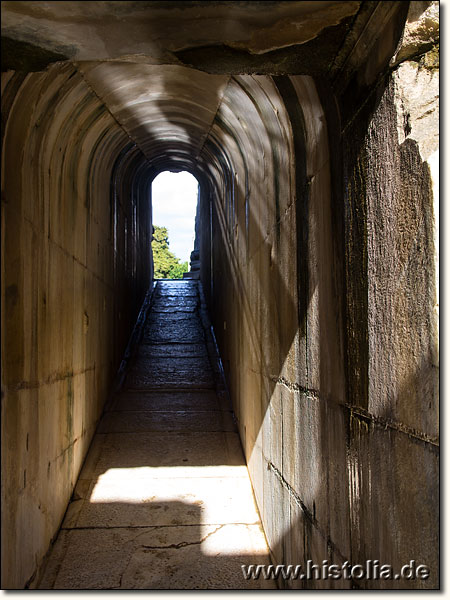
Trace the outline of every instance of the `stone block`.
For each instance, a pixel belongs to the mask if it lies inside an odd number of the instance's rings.
[[[390,564],[398,573],[401,566],[415,559],[416,565],[425,564],[430,568],[430,578],[422,581],[388,580],[361,582],[361,586],[370,589],[436,589],[439,581],[438,546],[439,542],[438,495],[436,484],[439,472],[437,450],[435,446],[414,438],[403,432],[370,425],[366,421],[355,416],[351,419],[349,460],[352,560],[354,564],[363,564],[368,559],[379,560],[381,564]]]

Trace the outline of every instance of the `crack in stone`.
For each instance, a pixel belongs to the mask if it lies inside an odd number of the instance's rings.
[[[307,507],[297,493],[292,487],[285,479],[282,474],[275,466],[270,460],[267,466],[268,469],[272,471],[280,482],[283,487],[288,491],[290,495],[293,499],[296,504],[300,507],[304,514],[311,523],[317,527],[317,521],[314,516]]]
[[[319,400],[321,399],[319,391],[314,389],[305,387],[295,382],[289,382],[286,378],[282,377],[275,377],[273,376],[270,378],[273,383],[282,385],[286,387],[291,391],[297,391],[313,399]]]
[[[350,411],[351,417],[355,418],[359,420],[363,420],[374,427],[385,429],[390,429],[406,435],[410,438],[426,444],[427,447],[434,451],[438,451],[439,447],[439,440],[419,431],[400,422],[391,420],[375,415],[364,409],[347,403],[344,406]]]
[[[198,545],[202,543],[207,539],[218,531],[226,525],[222,524],[217,527],[216,529],[209,533],[201,539],[197,541],[193,542],[188,542],[184,541],[177,544],[172,544],[164,546],[159,546],[141,545],[141,547],[152,550],[155,549],[178,549],[189,546],[194,545]]]
[[[327,547],[331,548],[336,553],[344,560],[346,558],[335,543],[331,540],[330,536],[326,534],[320,526],[316,517],[308,508],[297,493],[285,479],[282,474],[272,462],[268,460],[267,468],[274,473],[280,483],[288,492],[290,496],[296,504],[302,511],[306,519],[314,526],[318,533],[327,544]]]

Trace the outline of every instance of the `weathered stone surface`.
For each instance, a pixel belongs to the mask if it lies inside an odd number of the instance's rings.
[[[195,525],[234,523],[259,524],[259,518],[254,502],[249,478],[232,478],[202,477],[200,468],[196,476],[169,478],[142,477],[139,472],[133,477],[109,477],[110,471],[92,482],[88,499],[84,504],[73,527],[78,528]]]
[[[186,357],[191,358],[206,358],[208,355],[206,346],[203,344],[176,343],[164,344],[163,343],[151,344],[142,343],[135,355],[139,359],[148,358],[155,358],[178,359]]]
[[[162,358],[158,357],[146,358],[142,357],[135,360],[130,370],[125,383],[126,388],[131,389],[170,388],[213,388],[214,384],[212,371],[207,357],[195,358],[186,357],[178,358]],[[189,336],[183,328],[182,332],[184,340]],[[156,335],[152,335],[152,339],[155,339]]]
[[[427,66],[426,58],[434,53],[432,51],[423,55],[419,61],[406,61],[399,65],[394,74],[395,90],[395,103],[397,111],[398,144],[402,144],[407,139],[411,139],[417,142],[422,160],[427,161],[439,147],[439,75],[438,66]]]
[[[399,423],[436,441],[438,434],[437,407],[438,400],[437,355],[437,331],[433,316],[436,300],[433,233],[434,219],[433,192],[429,169],[420,156],[420,145],[410,135],[399,145],[396,135],[399,126],[397,104],[399,100],[394,87],[395,78],[385,93],[375,114],[369,132],[370,146],[367,150],[368,158],[377,170],[369,173],[366,181],[368,277],[369,411],[376,416]]]
[[[110,410],[126,411],[155,410],[159,411],[164,410],[172,411],[183,410],[230,410],[229,402],[221,401],[214,392],[206,390],[197,390],[194,392],[184,391],[173,391],[167,392],[163,391],[143,392],[123,392],[117,395],[111,405]]]
[[[127,391],[108,404],[85,462],[39,587],[55,589],[124,589],[163,588],[167,589],[230,588],[237,585],[244,588],[259,589],[263,583],[244,579],[241,569],[242,562],[268,562],[268,552],[249,478],[231,411],[211,392],[203,394],[203,410],[198,410],[198,393],[152,394]],[[150,352],[141,352],[137,348],[138,359],[130,369],[138,381],[146,380],[140,373],[156,369],[158,383],[167,387],[173,386],[173,371],[160,366],[175,360],[156,357]],[[217,356],[192,358],[185,354],[176,358],[178,382],[185,372],[191,372],[199,380],[205,367],[212,374],[209,360],[215,361]],[[189,289],[196,291],[195,305],[201,306],[198,288],[181,281],[169,285],[158,283],[155,290],[160,294],[170,288],[175,309],[175,297],[184,302],[183,292]],[[168,318],[167,314],[149,312],[146,322],[148,328]],[[112,574],[110,556],[103,551],[112,544],[115,566]],[[134,410],[117,410],[117,406],[131,400]],[[184,410],[175,410],[171,404],[174,399]],[[103,544],[102,551],[91,554],[98,543]],[[187,562],[184,548],[190,548]],[[199,318],[191,314],[188,319]]]
[[[194,297],[188,296],[184,296],[181,300],[178,296],[172,297],[161,293],[158,298],[159,302],[155,301],[152,309],[154,313],[164,312],[165,313],[173,313],[174,309],[183,314],[186,312],[193,312],[197,307],[198,300]]]
[[[50,565],[42,584],[42,589],[205,589],[276,589],[275,582],[269,580],[247,581],[242,577],[241,564],[268,564],[264,553],[265,539],[260,527],[256,525],[212,525],[201,527],[131,528],[63,531],[55,546],[55,554],[60,560]]]
[[[91,449],[79,477],[85,479],[101,473],[110,467],[119,468],[127,468],[147,466],[174,466],[181,465],[202,466],[228,464],[235,465],[244,465],[238,433],[198,432],[193,433],[179,432],[144,432],[142,433],[120,433],[98,434],[91,445]]]
[[[192,320],[184,318],[179,319],[171,317],[161,320],[157,323],[151,323],[144,329],[143,338],[143,343],[168,343],[173,339],[177,339],[182,343],[198,343],[204,341],[204,333],[200,320]]]
[[[159,281],[153,296],[153,315],[147,321],[141,347],[128,349],[126,360],[135,361],[134,381],[148,389],[113,395],[101,431],[95,438],[65,523],[73,528],[93,479],[111,469],[151,469],[145,476],[187,479],[200,467],[207,478],[242,477],[243,461],[238,434],[232,431],[221,373],[225,372],[262,519],[276,560],[287,562],[401,557],[408,552],[430,562],[434,570],[428,586],[436,586],[438,400],[437,361],[439,160],[438,143],[438,6],[436,2],[246,2],[82,3],[5,2],[1,27],[10,49],[4,66],[23,70],[2,73],[2,345],[2,439],[3,575],[5,588],[36,587],[42,561],[63,515],[150,281],[151,181],[161,169],[189,169],[201,182],[195,245],[200,257],[201,289],[197,281]],[[174,548],[138,548],[118,556],[95,548],[104,533],[98,529],[89,540],[80,529],[60,537],[79,539],[81,554],[73,550],[74,565],[100,573],[96,586],[161,586],[162,574],[145,566],[149,553],[164,572],[183,555],[180,577],[171,570],[173,584],[183,588],[191,565],[186,558],[200,543]],[[69,552],[63,570],[50,576],[63,587],[85,585],[85,574],[70,574],[70,551],[58,541],[54,552]],[[204,289],[223,361],[217,361],[214,337],[198,297]],[[348,582],[304,581],[300,587],[345,587]],[[206,576],[199,587],[216,585]],[[212,399],[213,385],[222,395]]]
[[[125,239],[118,231],[111,235],[106,214],[119,219],[130,218],[132,212],[146,221],[150,207],[143,205],[137,210],[135,200],[119,211],[123,191],[116,189],[116,204],[110,205],[110,176],[117,154],[128,142],[127,137],[71,66],[52,65],[47,72],[30,74],[24,79],[10,74],[2,78],[4,99],[9,98],[7,111],[3,110],[4,157],[1,169],[9,174],[2,182],[2,253],[12,260],[2,266],[2,323],[4,351],[2,361],[2,455],[6,461],[2,483],[4,522],[2,529],[4,548],[2,573],[4,586],[15,588],[35,583],[39,566],[60,523],[87,450],[149,282],[149,261],[144,258],[134,274],[124,263]],[[149,259],[143,249],[149,241],[146,225],[141,220],[129,241]],[[75,135],[72,126],[76,121],[78,129]]]
[[[66,55],[50,51],[38,46],[36,46],[25,41],[14,40],[2,35],[1,41],[2,71],[12,70],[25,72],[45,70],[48,65],[54,62],[62,61],[68,58]]]
[[[419,1],[411,2],[402,38],[401,44],[395,56],[392,61],[392,64],[398,64],[405,60],[419,56],[427,52],[434,46],[439,45],[439,2],[435,0],[433,1]],[[437,60],[439,60],[438,49],[436,53]],[[439,63],[432,65],[437,67]]]
[[[368,426],[366,419],[354,414],[350,421],[350,433],[351,437],[349,453],[352,533],[352,558],[355,563],[360,563],[367,552],[367,540],[371,540],[371,553],[379,559],[381,564],[391,564],[398,573],[401,566],[415,559],[416,565],[423,564],[430,568],[430,577],[425,580],[416,580],[414,587],[421,589],[436,589],[439,581],[438,548],[439,526],[435,507],[438,500],[438,492],[435,486],[438,476],[438,453],[436,447],[410,437],[403,432],[389,428]],[[363,588],[410,589],[410,583],[406,580],[362,581],[357,584]]]
[[[208,410],[194,411],[191,406],[186,410],[174,410],[166,409],[162,411],[119,411],[109,412],[103,418],[98,429],[99,433],[161,431],[235,431],[235,426],[230,413],[223,413],[219,410],[213,411]]]
[[[272,2],[268,11],[266,2],[245,2],[237,5],[227,2],[214,2],[199,9],[198,2],[149,2],[145,4],[109,2],[82,7],[72,5],[44,6],[33,2],[5,3],[2,27],[4,33],[19,39],[31,41],[38,46],[63,50],[73,60],[94,60],[117,59],[130,62],[168,63],[175,62],[172,52],[186,48],[223,43],[232,47],[242,48],[253,54],[260,54],[278,48],[304,43],[316,37],[324,29],[340,23],[344,18],[356,14],[361,2],[304,2],[293,5],[289,2]],[[63,28],[57,26],[61,21],[65,23]]]

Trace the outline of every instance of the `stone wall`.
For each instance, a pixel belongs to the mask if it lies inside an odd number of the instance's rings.
[[[437,86],[436,47],[393,64],[359,99],[355,111],[345,113],[326,81],[316,85],[310,77],[280,77],[234,76],[230,81],[209,138],[217,160],[213,186],[202,197],[202,274],[257,501],[275,564],[304,564],[307,560],[357,564],[376,559],[397,569],[412,560],[431,569],[429,580],[353,582],[354,587],[432,588],[438,586],[438,411],[436,262],[437,150]],[[350,581],[288,581],[287,587],[329,588],[350,587]]]
[[[348,183],[344,192],[346,243],[347,326],[349,408],[348,471],[349,475],[352,561],[361,562],[369,554],[397,567],[413,559],[432,568],[430,580],[415,583],[418,588],[438,586],[439,503],[438,420],[437,245],[435,215],[438,198],[436,186],[436,153],[438,146],[438,86],[436,69],[427,67],[435,50],[410,60],[403,61],[372,94],[356,119],[345,126],[343,134],[345,173]],[[379,582],[380,587],[406,587],[405,583]]]
[[[271,82],[267,77],[235,77],[225,95],[235,113],[223,102],[212,133],[218,146],[227,149],[233,166],[227,177],[220,179],[212,193],[211,217],[204,206],[203,221],[211,221],[212,261],[205,260],[207,241],[203,246],[202,264],[212,264],[211,310],[255,494],[275,563],[304,564],[307,558],[318,561],[331,556],[337,563],[350,553],[346,440],[344,357],[341,308],[342,282],[339,277],[339,242],[334,232],[327,128],[325,117],[314,81],[309,77],[277,77]],[[209,276],[205,266],[202,278]]]
[[[3,118],[2,209],[2,345],[2,425],[2,588],[33,586],[37,570],[62,519],[87,450],[144,295],[148,287],[150,271],[150,209],[138,151],[73,67],[68,65],[26,75],[9,71],[2,75]],[[121,160],[115,158],[124,147]]]
[[[142,7],[127,2],[118,20],[109,3],[91,3],[91,13],[80,17],[76,3],[56,3],[44,24],[39,3],[7,4],[7,64],[45,71],[3,73],[2,254],[2,427],[3,587],[33,587],[39,567],[60,522],[151,276],[149,184],[160,169],[189,169],[200,180],[199,237],[202,282],[211,312],[254,489],[274,563],[304,564],[306,560],[359,563],[372,559],[398,567],[412,559],[431,567],[430,580],[355,582],[359,587],[436,587],[438,575],[437,286],[438,126],[438,3],[333,3],[334,8],[321,10],[317,38],[297,40],[315,3],[278,2],[251,34],[257,3],[237,3],[245,28],[223,27],[223,19],[193,5],[169,14],[169,4]],[[54,38],[47,57],[35,52],[53,36],[70,36],[72,63],[65,61]],[[286,582],[291,587],[350,587],[348,580],[299,581]],[[297,25],[275,43],[284,21],[295,17]],[[22,44],[32,30],[35,46]],[[72,24],[61,31],[57,18]],[[21,48],[32,64],[16,56]],[[223,43],[236,30],[239,39]]]

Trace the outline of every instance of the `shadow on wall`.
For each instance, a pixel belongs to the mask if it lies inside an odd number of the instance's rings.
[[[275,589],[275,581],[260,574],[257,580],[244,575],[242,566],[267,565],[266,547],[253,504],[238,497],[235,477],[229,484],[226,477],[234,477],[246,464],[235,454],[229,452],[227,461],[213,450],[202,453],[191,447],[192,439],[181,439],[176,447],[167,448],[167,432],[150,431],[132,435],[126,433],[98,434],[83,469],[38,589],[74,590],[82,589]],[[307,521],[302,514],[304,507],[297,506],[293,526],[281,536],[279,543],[291,551],[292,563],[302,567],[287,585],[294,589],[342,589],[359,586],[345,578],[333,579],[324,569],[323,558],[316,558],[321,541],[315,530],[321,524]],[[411,589],[411,579],[394,582],[399,589]],[[334,555],[324,564],[341,566],[345,561]],[[399,554],[399,564],[408,564],[412,558]],[[385,579],[381,582],[388,588],[392,587],[392,579]],[[279,575],[278,586],[282,587],[286,584]],[[308,558],[316,563],[317,567],[307,565]],[[308,580],[299,576],[310,572]],[[136,437],[141,438],[141,444],[136,443]],[[160,418],[156,413],[155,422]]]
[[[390,458],[402,442],[396,433],[370,430],[366,416],[350,407],[358,398],[347,398],[344,382],[345,358],[342,309],[338,300],[345,295],[339,266],[344,263],[343,245],[336,232],[344,230],[331,203],[330,169],[325,118],[311,78],[301,77],[272,79],[268,77],[235,76],[228,81],[225,97],[221,96],[225,79],[218,77],[209,87],[212,122],[210,130],[197,120],[188,124],[189,104],[172,109],[173,73],[161,70],[160,91],[152,102],[156,108],[155,131],[146,130],[146,154],[156,169],[175,166],[193,171],[201,182],[207,180],[211,198],[202,191],[202,272],[206,292],[210,288],[204,274],[212,276],[209,302],[258,502],[269,543],[277,562],[302,563],[308,559],[341,563],[353,557],[407,562],[412,557],[401,557],[395,550],[400,538],[388,509],[412,487],[402,487],[393,495],[390,478],[375,468],[388,447]],[[158,122],[182,134],[159,142]],[[411,466],[418,482],[414,494],[423,490],[421,465],[423,457]],[[385,556],[373,557],[367,554],[368,539]],[[382,499],[371,491],[380,482],[388,488]],[[364,135],[354,143],[356,156],[364,143]],[[198,132],[209,132],[207,140],[199,144]],[[379,509],[381,499],[389,503],[385,511]],[[315,587],[314,582],[301,582],[301,587]],[[402,509],[402,501],[395,508],[396,516]],[[201,75],[202,80],[209,81],[215,76]]]
[[[129,139],[85,83],[72,64],[56,64],[41,72],[25,74],[2,73],[5,126],[2,157],[3,171],[7,175],[2,183],[3,202],[2,237],[6,259],[2,265],[5,299],[3,305],[2,412],[2,541],[5,550],[2,556],[2,581],[4,586],[18,588],[30,585],[61,521],[130,333],[148,284],[131,266],[129,250],[146,236],[148,207],[132,216],[130,196],[135,192],[132,169],[120,166],[116,174],[127,189],[115,189],[117,205],[121,205],[121,211],[116,213],[111,203],[111,176],[118,154],[129,151]],[[134,167],[145,162],[144,157],[134,152]],[[119,237],[113,234],[113,221],[116,216],[120,227]],[[140,269],[149,272],[144,256],[140,255]]]
[[[277,105],[275,94],[255,99],[255,88],[271,85],[262,77],[232,77],[226,94],[231,106],[240,106],[237,116],[222,105],[207,143],[209,158],[222,166],[233,165],[232,175],[223,174],[212,187],[213,201],[203,212],[207,240],[202,249],[205,255],[211,238],[213,290],[209,301],[252,479],[268,540],[276,562],[297,564],[309,559],[334,562],[380,560],[398,570],[412,559],[431,568],[430,580],[356,582],[354,586],[405,589],[436,586],[438,579],[436,521],[429,508],[436,505],[437,448],[394,423],[385,422],[390,415],[367,414],[367,393],[347,395],[343,379],[346,368],[341,300],[349,280],[367,293],[367,248],[362,249],[360,269],[341,280],[344,244],[336,232],[343,231],[344,212],[329,206],[336,193],[331,190],[325,119],[308,78],[289,78],[298,95],[289,90],[289,81],[276,78],[294,133],[296,168],[295,178],[282,158],[295,155],[283,131],[283,105]],[[367,237],[367,216],[356,203],[372,201],[368,192],[355,186],[355,217],[362,229],[350,232],[361,246]],[[349,347],[367,344],[369,339],[351,339],[367,326],[369,306],[352,305],[347,297],[347,306],[364,319],[347,330]],[[351,142],[355,165],[359,166],[367,152],[367,128]],[[357,370],[371,366],[367,349],[348,367]],[[341,587],[345,582],[302,582],[300,587]],[[373,115],[384,94],[383,85],[369,105]],[[232,86],[239,87],[249,97],[233,95]],[[429,523],[426,540],[420,531],[421,523]],[[369,383],[362,377],[353,390]],[[363,187],[368,170],[359,173]],[[416,528],[410,527],[411,507]],[[362,271],[364,280],[354,279]],[[429,246],[424,255],[433,256]],[[425,194],[432,188],[424,183]],[[264,166],[257,160],[266,156]]]
[[[87,80],[100,73],[100,95],[117,120],[141,146],[154,169],[173,165],[200,172],[214,195],[214,215],[205,207],[205,257],[211,251],[213,292],[209,298],[264,525],[277,559],[368,556],[369,549],[389,547],[395,557],[397,548],[411,548],[411,538],[422,553],[421,527],[412,527],[405,515],[410,507],[423,506],[423,519],[414,513],[415,522],[433,524],[434,497],[432,508],[421,498],[436,472],[434,448],[426,460],[421,453],[426,442],[409,432],[377,427],[367,414],[367,398],[351,392],[347,398],[342,379],[350,348],[367,344],[366,206],[355,201],[356,242],[344,259],[331,214],[328,158],[320,154],[321,144],[314,145],[314,126],[326,118],[304,118],[308,136],[292,112],[286,117],[287,91],[278,79],[278,93],[270,77],[216,77],[184,68],[188,81],[179,76],[183,67],[160,68],[160,92],[153,101],[157,111],[132,109],[116,90],[107,90],[109,69],[121,70],[130,83],[142,77],[146,91],[151,81],[153,92],[158,79],[150,77],[154,66],[111,63],[79,67],[88,71]],[[98,385],[86,385],[92,369],[101,388],[106,390],[109,355],[102,353],[106,345],[102,336],[95,335],[93,314],[101,311],[101,300],[92,302],[90,344],[81,343],[82,353],[89,349],[89,359],[80,364],[89,374],[84,389],[101,398]],[[340,329],[343,316],[335,298],[350,297],[355,289],[343,289],[351,278],[363,301],[361,306],[351,308],[357,317],[353,331],[358,339],[348,339],[347,356]],[[22,414],[18,402],[11,402],[11,417],[21,432],[16,447],[25,447],[28,453],[28,432],[35,430],[32,416],[46,404],[36,402],[37,392],[31,391],[33,409]],[[59,241],[67,232],[86,232],[86,242],[93,237],[91,227],[103,218],[88,220],[86,227],[74,227],[72,208],[77,207],[75,188],[68,195],[64,220],[51,225]],[[119,272],[136,249],[129,234],[136,225],[136,212],[117,222],[122,251]],[[19,330],[31,296],[33,306],[42,310],[40,295],[18,294],[11,286],[9,300],[19,315]],[[10,487],[14,503],[37,510],[38,502],[30,492],[30,472],[27,473],[29,489],[19,496],[19,479],[22,479],[22,469],[12,469],[18,484]],[[65,339],[58,329],[59,310],[71,315],[56,286],[55,302],[42,301],[55,325],[54,343]],[[302,97],[301,111],[317,102],[307,78],[291,78],[292,85],[299,85],[294,98],[296,105]],[[364,186],[367,164],[357,155],[366,142],[364,135],[348,142],[356,147],[348,161]],[[354,248],[361,259],[360,272],[347,274],[346,284],[340,281],[337,264],[351,257]],[[20,265],[17,229],[10,227],[10,270],[13,274],[16,256]],[[89,328],[89,315],[81,307],[78,321],[66,329],[77,334]],[[83,159],[79,135],[75,151],[70,153],[70,172],[73,176]],[[74,422],[72,384],[68,384],[67,423],[71,433]],[[412,383],[428,379],[428,366],[418,361]],[[348,369],[368,369],[368,354],[355,356]],[[112,138],[101,138],[109,149],[123,143],[120,127]],[[408,402],[412,388],[406,375],[398,397]],[[117,323],[122,317],[108,298],[108,322]],[[42,514],[29,525],[38,538],[44,525]],[[110,119],[103,107],[92,106],[92,118]],[[91,295],[94,283],[90,274],[83,275],[83,288]],[[22,144],[11,144],[11,165],[22,151]],[[57,202],[65,199],[57,189],[59,176],[51,179]],[[67,100],[65,111],[69,124],[74,118],[73,105]],[[63,174],[61,160],[42,162]],[[12,344],[23,361],[23,338]],[[132,115],[148,114],[149,129]],[[20,270],[33,276],[23,281],[38,279],[38,269]],[[32,129],[43,147],[42,127]],[[103,145],[95,164],[104,164]],[[27,570],[35,557],[34,548],[27,559]],[[44,280],[52,264],[43,262]],[[54,99],[62,90],[56,77]],[[183,96],[191,78],[193,93]],[[221,106],[222,92],[228,81],[227,96]],[[27,144],[27,156],[33,157],[33,144]],[[100,342],[97,363],[92,349]],[[34,229],[27,238],[35,248]],[[129,99],[143,98],[132,89]],[[120,336],[127,336],[127,327],[120,326]],[[7,455],[14,463],[21,452]],[[128,307],[126,293],[118,301]],[[38,249],[43,258],[46,255],[46,245]],[[43,110],[47,120],[52,118],[52,111]],[[36,212],[35,200],[26,211]],[[296,174],[290,159],[295,156]],[[61,344],[62,352],[72,344]],[[130,263],[132,271],[136,266],[135,258]],[[377,496],[374,490],[387,488]],[[101,248],[92,248],[93,257]],[[73,183],[68,176],[65,187]]]
[[[233,399],[242,403],[235,408],[255,490],[269,543],[278,563],[303,564],[307,558],[319,560],[330,556],[330,530],[333,510],[339,503],[343,530],[348,533],[345,448],[345,427],[342,410],[324,403],[334,375],[337,382],[334,401],[339,400],[339,380],[334,374],[343,354],[336,340],[337,307],[330,304],[332,267],[330,217],[323,205],[328,191],[326,170],[314,174],[317,182],[311,198],[311,178],[307,173],[307,146],[304,121],[295,91],[288,79],[277,78],[277,84],[284,92],[283,101],[291,103],[290,125],[283,117],[283,102],[266,79],[241,77],[231,81],[243,95],[238,104],[253,138],[261,131],[261,139],[249,143],[235,135],[236,153],[253,176],[250,184],[240,182],[229,192],[230,198],[219,189],[214,207],[218,217],[212,222],[214,295],[210,300],[220,346],[225,362]],[[332,499],[327,492],[327,480],[331,477],[337,490]],[[222,203],[234,203],[235,226],[229,222],[229,207]],[[336,545],[331,552],[337,562],[346,560]],[[249,240],[244,251],[239,247],[238,237],[246,234]],[[295,132],[292,148],[288,135],[291,125]],[[314,582],[298,581],[300,587],[314,587]],[[230,137],[232,128],[221,122],[220,126]],[[289,160],[294,154],[297,158],[294,174]],[[313,262],[324,267],[316,272],[310,272]],[[336,365],[327,371],[331,353]],[[342,583],[327,583],[323,587],[342,587]],[[264,165],[258,163],[258,156],[269,157]],[[258,102],[252,96],[260,85]],[[241,205],[243,199],[251,205],[247,208]],[[224,316],[224,327],[216,315]],[[263,168],[266,177],[256,175]],[[319,162],[309,169],[325,166]],[[217,152],[226,152],[222,145]],[[247,288],[240,280],[247,279]],[[222,162],[231,163],[231,157]],[[252,111],[256,122],[251,121]]]

